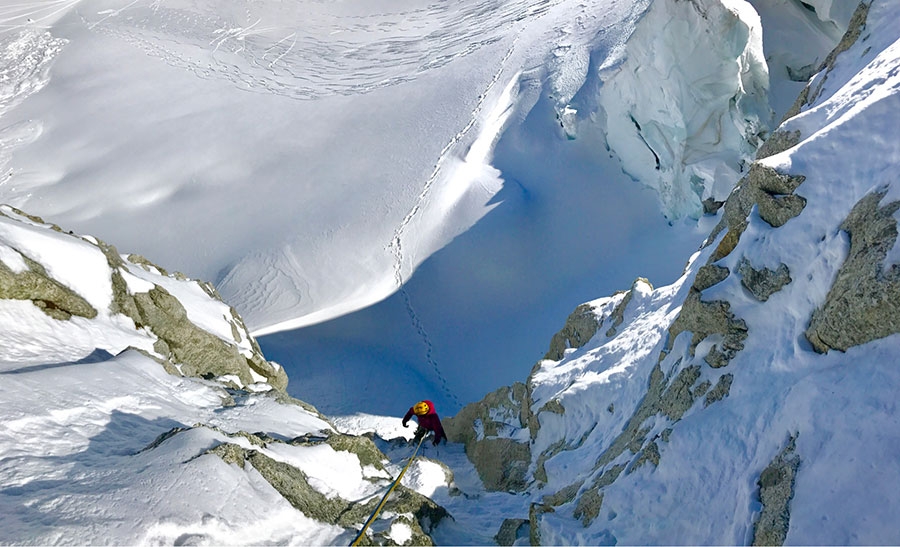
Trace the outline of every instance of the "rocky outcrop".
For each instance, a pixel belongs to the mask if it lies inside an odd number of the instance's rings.
[[[672,348],[675,338],[683,332],[692,332],[690,351],[692,356],[701,341],[714,334],[722,335],[723,341],[719,344],[713,344],[704,359],[712,368],[720,368],[726,366],[736,353],[742,349],[747,335],[747,326],[744,320],[736,317],[730,310],[730,303],[723,301],[708,302],[701,300],[701,292],[692,288],[685,300],[680,313],[669,329],[669,339],[663,351],[666,355]]]
[[[799,130],[787,131],[778,130],[773,132],[757,152],[756,157],[757,161],[764,158],[775,155],[796,146],[801,140],[801,134]]]
[[[900,332],[900,307],[897,303],[900,298],[900,266],[885,264],[887,255],[894,245],[898,236],[897,222],[893,215],[900,209],[900,200],[880,205],[887,191],[879,191],[868,195],[857,203],[840,227],[850,236],[850,247],[847,258],[839,270],[822,306],[814,311],[805,335],[816,351],[824,353],[831,349],[843,350]]]
[[[532,503],[529,508],[529,537],[530,545],[535,546],[542,545],[540,523],[543,514],[556,512],[553,508],[540,503]]]
[[[181,374],[194,377],[208,376],[219,377],[230,375],[237,376],[244,386],[255,383],[251,370],[264,377],[274,387],[285,389],[287,382],[286,375],[281,371],[277,371],[260,356],[254,355],[248,358],[241,354],[237,346],[229,343],[197,326],[189,320],[187,313],[181,302],[159,285],[148,291],[132,295],[122,292],[115,296],[122,310],[135,310],[135,315],[130,315],[138,328],[146,327],[159,338],[156,348],[171,366],[177,367]]]
[[[752,545],[760,545],[779,546],[784,544],[790,524],[790,502],[794,495],[795,483],[795,478],[801,462],[799,455],[795,454],[796,446],[796,436],[792,436],[785,447],[762,472],[757,482],[759,489],[759,501],[763,507],[754,527]]]
[[[612,324],[606,332],[605,335],[609,337],[615,336],[618,328],[624,321],[624,313],[632,299],[638,284],[645,284],[651,291],[653,287],[649,280],[641,277],[634,281],[630,290],[624,292],[624,296],[621,301],[614,309],[610,315],[612,320]]]
[[[285,372],[265,359],[256,341],[250,336],[238,314],[230,307],[232,342],[228,342],[199,327],[188,318],[187,312],[179,300],[158,284],[148,291],[131,294],[122,276],[122,269],[128,269],[129,264],[187,283],[194,282],[214,301],[223,302],[213,286],[205,282],[191,280],[178,272],[172,274],[139,255],[129,255],[125,261],[114,247],[98,240],[98,245],[104,253],[113,271],[113,311],[124,314],[133,320],[137,328],[146,328],[159,338],[155,348],[162,357],[167,370],[176,369],[180,374],[196,377],[219,377],[230,375],[237,376],[243,385],[255,384],[254,373],[265,378],[267,383],[280,390],[286,389],[287,377]],[[251,350],[248,355],[240,351],[238,345],[245,340],[250,340]]]
[[[365,502],[326,496],[311,485],[308,475],[296,466],[274,459],[265,453],[270,445],[278,443],[294,445],[300,449],[327,444],[337,451],[349,452],[357,456],[361,468],[372,466],[381,471],[385,471],[386,456],[381,453],[369,437],[325,432],[321,435],[308,435],[288,441],[273,438],[263,433],[251,433],[240,431],[230,433],[211,426],[196,424],[193,428],[177,427],[159,436],[141,452],[154,450],[169,439],[191,429],[202,428],[210,429],[230,439],[244,439],[241,445],[235,442],[220,442],[197,457],[214,454],[225,462],[246,470],[248,464],[257,472],[291,505],[308,517],[321,522],[345,528],[355,536],[381,500],[377,496]],[[427,498],[399,484],[384,506],[380,518],[407,525],[413,534],[404,544],[409,545],[434,545],[429,534],[435,526],[450,515],[446,510]],[[378,526],[379,531],[372,531],[360,541],[360,545],[396,545],[389,534],[390,527]],[[247,441],[252,448],[245,448]]]
[[[526,519],[513,519],[507,518],[502,523],[500,529],[494,538],[498,545],[503,546],[512,546],[519,539],[530,533],[530,521]]]
[[[27,269],[20,272],[15,272],[0,260],[0,299],[27,300],[31,302],[49,316],[59,320],[69,320],[73,315],[91,319],[97,316],[97,310],[82,297],[47,274],[43,266],[26,256],[20,255]]]
[[[703,267],[678,315],[669,329],[668,340],[660,356],[661,363],[673,349],[673,341],[683,332],[689,331],[693,334],[687,358],[693,359],[696,347],[707,337],[715,335],[721,338],[698,363],[681,363],[681,358],[669,368],[675,372],[667,378],[659,364],[652,370],[646,395],[628,420],[623,430],[597,458],[594,468],[599,474],[585,489],[583,479],[543,497],[544,506],[553,507],[575,501],[577,514],[583,515],[586,525],[593,517],[593,505],[602,503],[602,489],[626,469],[620,458],[629,451],[630,467],[636,468],[648,463],[657,465],[662,455],[661,442],[667,442],[668,436],[650,435],[649,418],[659,415],[676,423],[700,400],[708,406],[727,397],[734,376],[720,374],[715,388],[710,380],[703,380],[703,362],[713,369],[725,367],[733,356],[742,349],[747,333],[746,323],[732,314],[728,301],[703,302],[697,287],[707,288],[727,278],[729,270],[716,264]],[[566,415],[565,406],[556,398],[549,399],[537,410],[532,411],[531,376],[528,384],[499,389],[478,402],[467,406],[456,416],[445,421],[445,428],[451,441],[465,443],[467,454],[477,469],[488,490],[522,491],[534,480],[544,484],[548,478],[543,464],[561,452],[578,449],[592,432],[587,430],[580,439],[561,439],[547,446],[538,455],[532,452],[531,441],[536,438],[539,428],[538,416],[547,413]],[[593,337],[598,329],[608,322],[613,330],[622,323],[635,287],[631,291],[608,303],[606,313],[598,307],[581,306],[570,318],[569,326],[576,322],[571,317],[583,318],[590,312],[590,330],[581,333]],[[573,328],[564,332],[569,335],[577,331]],[[569,338],[560,333],[556,340]]]
[[[517,383],[510,387],[504,387],[488,395],[480,401],[466,406],[454,417],[445,419],[444,425],[450,441],[464,443],[467,455],[477,469],[486,489],[497,491],[523,491],[532,478],[542,482],[547,481],[543,463],[561,451],[575,449],[584,442],[584,438],[572,443],[557,443],[536,455],[532,453],[530,444],[539,429],[538,415],[544,413],[565,414],[565,409],[558,399],[549,399],[536,411],[532,410],[531,375],[527,384]],[[566,349],[582,347],[605,328],[604,336],[615,336],[636,291],[652,290],[650,282],[643,278],[637,278],[629,291],[622,291],[606,299],[580,305],[568,318],[565,325],[553,338],[545,360],[558,360],[564,358]],[[529,476],[530,465],[537,461],[533,475]],[[532,369],[532,376],[540,367],[540,362]]]
[[[775,270],[764,268],[759,270],[754,268],[748,259],[742,258],[738,266],[738,272],[741,276],[741,283],[758,301],[766,301],[773,294],[781,290],[784,286],[792,281],[788,267],[783,263]]]
[[[594,336],[602,323],[602,318],[597,316],[591,304],[581,304],[575,310],[566,320],[564,327],[552,337],[549,351],[545,354],[544,359],[559,360],[563,358],[565,350],[569,348],[580,348]]]
[[[713,264],[708,264],[699,268],[692,286],[695,290],[701,292],[725,280],[730,275],[730,271],[725,267]]]
[[[565,350],[581,348],[591,340],[604,325],[608,325],[604,334],[608,337],[615,336],[617,329],[624,320],[624,314],[633,297],[636,287],[640,284],[645,285],[652,290],[652,284],[645,278],[637,278],[633,283],[631,289],[627,291],[619,291],[608,300],[605,306],[589,303],[579,305],[566,320],[564,327],[552,337],[549,350],[542,358],[556,361],[561,360],[565,355]],[[614,302],[618,301],[610,311],[608,302]]]
[[[97,310],[81,296],[49,275],[41,264],[18,249],[6,247],[10,259],[21,263],[15,272],[4,260],[0,260],[0,299],[27,300],[31,302],[49,316],[59,320],[69,320],[73,315],[90,319],[97,316]],[[30,215],[18,209],[6,206],[8,211],[35,224],[41,224],[58,233],[63,233],[58,226],[45,223],[41,218]],[[18,220],[1,210],[0,216],[14,220]]]
[[[510,387],[503,387],[489,394],[480,401],[466,406],[455,416],[444,420],[443,424],[449,440],[464,444],[468,456],[475,466],[487,490],[498,491],[522,491],[526,485],[526,473],[531,461],[531,453],[529,443],[510,436],[527,428],[532,419],[526,385],[517,383]]]
[[[255,450],[240,449],[243,454],[243,461],[247,462],[293,506],[309,517],[322,522],[338,525],[350,529],[360,527],[377,506],[379,500],[376,498],[365,504],[351,502],[338,497],[328,498],[311,487],[307,476],[300,470],[286,463],[275,460]],[[433,545],[431,540],[419,522],[426,522],[428,526],[436,524],[446,516],[446,511],[427,498],[402,486],[398,486],[394,493],[385,505],[384,510],[400,516],[396,517],[412,529],[411,545]],[[395,545],[388,534],[383,532],[373,534],[370,544]],[[415,519],[403,518],[407,514],[415,515]],[[236,445],[219,445],[233,447]]]
[[[723,399],[729,395],[734,376],[730,373],[726,373],[721,376],[713,389],[705,394],[705,407]]]
[[[91,319],[120,314],[132,319],[136,330],[148,332],[156,338],[150,356],[162,364],[170,373],[195,377],[213,378],[234,377],[240,382],[239,388],[263,381],[277,389],[285,390],[288,378],[282,368],[267,361],[236,312],[222,302],[214,287],[209,283],[191,280],[179,273],[170,274],[141,256],[131,255],[125,260],[113,246],[92,237],[81,237],[14,208],[4,206],[0,211],[0,216],[18,222],[23,222],[58,233],[56,238],[64,241],[71,238],[72,245],[96,247],[106,260],[112,297],[109,309],[97,310],[83,296],[53,277],[35,257],[28,257],[28,251],[5,247],[5,253],[12,266],[0,259],[0,299],[28,300],[53,319],[65,321],[75,316]],[[231,317],[223,317],[222,322],[227,321],[232,338],[218,336],[194,323],[180,300],[162,285],[163,278],[169,278],[186,287],[193,283],[209,297],[210,305],[223,307]],[[134,277],[133,268],[141,268],[159,278],[159,283],[146,281],[147,291],[135,290],[129,286],[126,277]],[[81,265],[72,263],[71,270],[77,270]]]
[[[711,264],[730,254],[737,244],[741,235],[748,225],[748,216],[755,205],[760,217],[772,227],[779,227],[800,214],[806,204],[806,199],[794,193],[806,177],[781,174],[774,169],[754,161],[748,173],[735,188],[724,207],[724,215],[707,240],[710,245],[723,230],[727,231],[709,260]]]

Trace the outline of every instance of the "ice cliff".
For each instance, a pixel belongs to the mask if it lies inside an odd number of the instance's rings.
[[[603,79],[599,102],[605,117],[608,146],[621,159],[624,170],[637,180],[655,189],[667,217],[700,216],[703,212],[703,201],[723,201],[740,177],[768,132],[772,116],[767,97],[768,71],[762,49],[762,29],[758,15],[747,2],[696,1],[653,2],[629,39],[625,60]]]

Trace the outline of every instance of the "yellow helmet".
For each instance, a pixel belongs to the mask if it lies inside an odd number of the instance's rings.
[[[426,415],[429,411],[429,406],[425,401],[420,401],[414,405],[413,410],[416,416],[422,416]]]

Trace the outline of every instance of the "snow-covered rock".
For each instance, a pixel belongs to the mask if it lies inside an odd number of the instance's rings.
[[[522,315],[472,317],[497,303],[488,289],[465,301],[461,284],[452,306],[412,309],[417,293],[405,282],[418,264],[481,216],[446,223],[441,213],[471,201],[473,209],[516,207],[515,222],[460,235],[493,238],[504,227],[503,252],[530,257],[571,245],[551,266],[528,264],[537,278],[558,268],[557,284],[582,282],[588,253],[612,263],[636,252],[622,232],[663,229],[625,206],[592,203],[585,174],[613,185],[623,177],[613,155],[660,194],[669,216],[706,214],[696,226],[715,227],[675,282],[657,287],[640,278],[627,290],[578,305],[524,381],[500,388],[444,421],[451,445],[425,445],[364,542],[380,543],[513,544],[896,544],[900,456],[896,409],[898,337],[898,143],[898,0],[875,0],[851,14],[845,1],[754,0],[764,29],[743,1],[661,0],[611,4],[593,0],[404,5],[401,26],[395,10],[369,3],[317,4],[306,19],[310,42],[280,24],[313,4],[133,3],[119,10],[108,0],[88,0],[68,12],[52,33],[6,34],[2,40],[0,111],[12,104],[13,123],[0,131],[0,165],[14,145],[24,152],[0,184],[14,202],[42,205],[56,218],[82,219],[139,242],[149,224],[197,240],[169,251],[171,237],[153,237],[153,246],[214,273],[224,267],[263,325],[323,320],[365,305],[402,286],[403,305],[437,374],[442,350],[424,324],[500,341],[510,331],[482,327],[494,321],[522,322]],[[88,236],[76,236],[7,206],[0,220],[0,544],[349,544],[412,450],[398,416],[350,415],[328,420],[313,407],[284,394],[285,371],[266,361],[238,317],[207,283],[189,280]],[[421,394],[420,371],[381,349],[404,345],[366,323],[358,361],[325,359],[321,370],[299,365],[292,382],[335,388],[319,395],[355,406],[375,392],[401,412]],[[543,285],[522,285],[488,245],[442,274],[445,281],[474,269],[530,306]],[[475,352],[474,365],[458,374],[463,384],[503,366]],[[585,228],[570,220],[614,213],[610,229]],[[750,160],[767,128],[768,102],[783,121]],[[47,67],[61,50],[59,72],[44,93],[22,100],[47,82]],[[117,186],[117,199],[97,200],[123,172],[144,174]],[[302,126],[331,139],[284,138]],[[77,108],[57,109],[69,94],[84,100]],[[242,112],[226,123],[203,113]],[[247,147],[248,140],[272,143],[265,151]],[[616,253],[597,243],[620,238]],[[357,322],[389,323],[376,313]],[[657,241],[656,256],[676,256]],[[2,10],[12,27],[23,16]],[[506,157],[493,166],[494,144]],[[138,103],[146,117],[127,115]],[[201,159],[185,171],[185,156]]]
[[[223,302],[210,284],[173,274],[137,255],[120,255],[115,248],[90,236],[79,236],[10,207],[0,206],[0,414],[5,422],[0,437],[0,542],[50,544],[59,542],[84,544],[251,543],[349,543],[378,504],[382,491],[399,471],[368,437],[341,434],[312,406],[286,395],[287,376],[279,365],[267,361],[235,311]],[[363,541],[385,544],[432,544],[430,533],[449,513],[415,490],[400,485]]]
[[[515,456],[503,463],[510,472],[529,466],[516,483],[533,501],[528,515],[532,538],[549,543],[638,544],[681,542],[694,544],[895,543],[900,539],[889,508],[898,503],[900,476],[895,395],[900,379],[896,365],[900,345],[896,286],[898,186],[894,174],[900,151],[894,135],[900,109],[899,4],[877,1],[859,6],[841,43],[813,78],[792,116],[777,130],[777,140],[759,155],[720,211],[720,223],[689,262],[681,280],[660,289],[633,287],[616,329],[598,328],[587,343],[551,353],[536,365],[526,382],[498,392],[467,408],[451,421],[454,435],[469,446],[500,436],[518,439],[530,461]],[[613,315],[602,300],[589,303],[603,326]],[[485,417],[505,417],[486,427]],[[474,458],[480,472],[489,461]]]
[[[98,350],[116,355],[130,346],[139,349],[156,359],[173,373],[196,377],[225,378],[237,388],[263,383],[284,391],[288,378],[279,365],[267,361],[235,310],[224,303],[211,284],[188,279],[179,273],[171,274],[141,257],[119,255],[115,248],[90,236],[80,237],[5,205],[0,209],[0,247],[3,251],[0,266],[0,314],[16,325],[0,333],[0,346],[6,359],[30,357],[44,362],[56,355],[61,361],[78,360]],[[63,335],[67,341],[53,348],[51,342]]]

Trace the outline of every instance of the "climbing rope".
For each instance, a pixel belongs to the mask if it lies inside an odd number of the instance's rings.
[[[352,547],[358,546],[366,531],[370,525],[376,518],[382,509],[391,493],[400,482],[407,469],[415,458],[420,447],[426,436],[423,435],[406,465],[395,480],[393,482],[359,533],[350,545]]]

